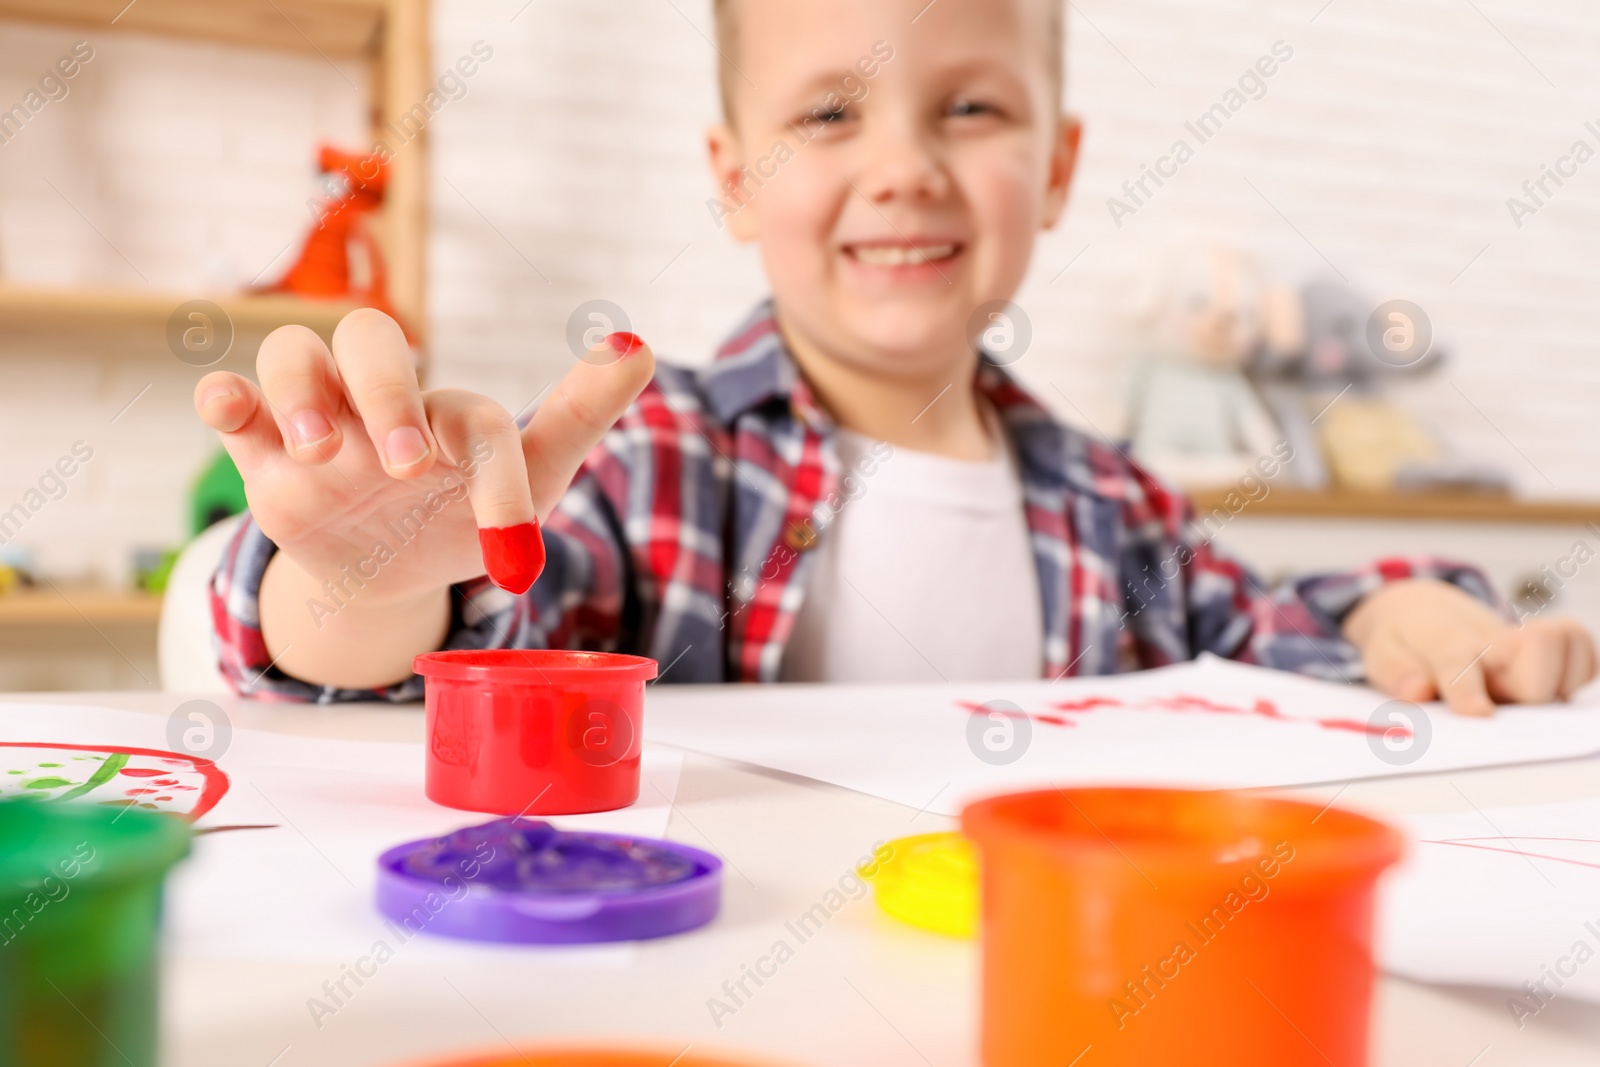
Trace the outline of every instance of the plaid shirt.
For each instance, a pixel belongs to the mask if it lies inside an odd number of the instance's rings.
[[[549,647],[630,652],[657,659],[665,682],[776,681],[814,558],[810,550],[845,503],[831,423],[788,355],[767,303],[755,311],[703,370],[660,365],[652,383],[592,453],[544,527],[547,567],[531,590],[517,598],[480,579],[456,588],[448,648]],[[1103,674],[1169,664],[1205,653],[1344,681],[1363,678],[1359,652],[1339,635],[1339,622],[1361,597],[1386,581],[1408,577],[1444,578],[1493,603],[1487,582],[1472,568],[1424,559],[1386,559],[1359,571],[1297,579],[1270,591],[1244,568],[1214,553],[1186,498],[1157,481],[1114,447],[1059,423],[1005,372],[984,360],[973,384],[994,408],[1017,459],[1038,579],[1043,623],[1042,677]],[[259,629],[256,594],[275,546],[248,520],[230,544],[211,589],[221,671],[244,694],[298,700],[417,699],[420,677],[374,693],[307,684],[272,668]]]

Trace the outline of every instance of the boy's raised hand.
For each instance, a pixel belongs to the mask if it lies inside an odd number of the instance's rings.
[[[394,320],[366,308],[347,315],[335,330],[330,350],[312,330],[296,326],[281,327],[263,340],[256,363],[260,387],[235,373],[213,372],[197,383],[194,402],[202,420],[217,431],[243,477],[252,517],[280,550],[262,584],[262,628],[272,653],[306,635],[305,600],[353,569],[364,579],[354,596],[343,582],[354,618],[329,628],[313,615],[320,660],[335,663],[356,649],[340,648],[340,632],[359,620],[369,632],[386,611],[403,612],[424,603],[448,619],[447,587],[484,574],[477,528],[512,526],[545,516],[559,500],[586,455],[651,379],[652,353],[630,334],[615,334],[571,369],[520,433],[511,414],[490,399],[460,390],[420,390],[408,344]],[[388,679],[421,648],[406,648],[339,679],[303,678],[328,684],[371,684],[366,675]]]
[[[1366,596],[1348,616],[1343,627],[1344,635],[1360,649],[1370,684],[1394,697],[1414,701],[1442,699],[1457,713],[1490,715],[1496,702],[1543,703],[1566,699],[1596,675],[1596,650],[1590,634],[1573,619],[1529,619],[1518,626],[1509,623],[1479,601],[1450,584],[1429,580],[1394,581]]]

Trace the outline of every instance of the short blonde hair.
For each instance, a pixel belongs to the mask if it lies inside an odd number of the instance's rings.
[[[733,81],[738,75],[734,58],[738,53],[738,7],[749,0],[713,0],[716,46],[719,52],[718,81],[724,117],[730,124],[733,120]],[[1065,73],[1064,41],[1065,31],[1064,0],[1045,0],[1047,6],[1046,59],[1056,90],[1056,103],[1059,108]]]

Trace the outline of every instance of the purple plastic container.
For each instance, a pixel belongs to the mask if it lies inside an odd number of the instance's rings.
[[[649,939],[687,931],[709,923],[719,911],[722,861],[708,852],[672,842],[618,835],[560,831],[542,821],[508,817],[464,829],[443,837],[413,841],[389,849],[378,858],[377,910],[411,932],[485,941],[555,944]]]

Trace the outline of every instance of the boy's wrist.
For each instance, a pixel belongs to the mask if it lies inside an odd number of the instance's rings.
[[[451,616],[448,584],[424,590],[398,591],[370,583],[346,595],[316,578],[281,550],[267,565],[258,595],[258,618],[267,657],[283,672],[308,683],[354,689],[373,689],[395,684],[410,676],[412,656],[441,648],[448,634]]]
[[[267,563],[260,585],[264,599],[270,585],[276,586],[274,600],[289,596],[303,603],[303,610],[312,620],[350,613],[353,617],[398,611],[429,603],[448,592],[451,583],[441,583],[420,589],[398,585],[383,575],[352,585],[349,580],[319,578],[286,553],[281,550]]]

